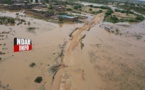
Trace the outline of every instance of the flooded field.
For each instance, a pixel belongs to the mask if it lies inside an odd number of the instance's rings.
[[[76,24],[65,24],[61,25],[54,23],[47,22],[42,20],[35,19],[31,17],[18,17],[22,19],[25,19],[25,23],[18,25],[16,21],[16,25],[10,26],[0,25],[0,74],[0,90],[144,90],[145,88],[145,32],[145,21],[137,24],[133,24],[127,27],[116,25],[111,25],[113,31],[109,32],[99,25],[104,25],[102,22],[103,14],[95,15],[88,23]],[[13,40],[15,37],[22,38],[28,38],[32,40],[33,47],[32,51],[19,52],[15,53],[13,51]],[[5,12],[0,12],[0,15],[8,16],[16,18],[16,13]],[[42,83],[36,83],[35,80],[38,77],[42,77]]]

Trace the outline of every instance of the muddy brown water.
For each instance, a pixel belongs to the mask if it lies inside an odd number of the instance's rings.
[[[100,25],[95,25],[88,31],[81,33],[81,36],[86,35],[81,41],[84,45],[83,49],[81,49],[80,38],[79,34],[75,41],[79,43],[74,44],[70,42],[74,39],[71,40],[69,36],[71,32],[77,28],[83,27],[83,24],[77,24],[73,25],[65,24],[60,28],[58,24],[55,24],[40,20],[28,17],[26,17],[26,22],[31,22],[31,26],[22,24],[18,26],[8,26],[0,25],[0,31],[11,31],[11,33],[7,35],[6,39],[6,34],[4,35],[5,39],[0,41],[0,43],[6,43],[6,46],[3,46],[3,48],[8,48],[8,50],[4,50],[3,51],[1,47],[0,50],[6,53],[6,55],[0,55],[5,60],[0,62],[0,80],[2,85],[5,86],[9,85],[8,87],[12,90],[51,90],[49,89],[56,90],[126,90],[145,90],[145,78],[144,80],[145,75],[144,71],[145,65],[145,37],[144,35],[145,31],[143,22],[138,24],[131,25],[130,27],[125,27],[125,29],[120,29],[120,33],[123,35],[117,35],[114,33],[107,32],[102,28],[98,26]],[[70,53],[64,52],[65,57],[64,58],[64,62],[66,65],[66,67],[62,67],[56,75],[52,87],[52,78],[53,74],[49,73],[49,68],[55,64],[58,56],[61,52],[62,46],[65,41],[69,41],[65,48],[67,52],[69,47]],[[28,51],[15,53],[13,51],[13,37],[27,38],[32,39],[33,47],[32,51]],[[39,84],[35,83],[34,79],[39,76],[43,77],[43,81]],[[27,27],[36,27],[36,33],[31,33],[27,31]],[[9,13],[4,13],[4,15],[11,16],[15,17],[15,13],[11,13],[7,12]],[[142,38],[137,40],[136,35],[141,34]],[[33,62],[37,65],[33,67],[28,66]],[[75,36],[78,32],[73,33]],[[123,26],[119,28],[124,28]]]

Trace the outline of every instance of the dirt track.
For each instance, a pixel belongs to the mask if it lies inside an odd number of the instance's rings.
[[[85,64],[80,68],[80,65],[84,62],[82,56],[83,58],[81,51],[81,40],[86,36],[86,32],[84,35],[83,32],[88,31],[95,25],[100,23],[99,22],[103,20],[104,16],[104,14],[103,13],[95,16],[91,21],[87,23],[83,26],[79,28],[78,28],[70,35],[70,39],[67,42],[65,48],[62,49],[65,49],[61,51],[63,51],[63,54],[61,58],[62,61],[61,62],[62,67],[59,68],[56,72],[53,78],[54,78],[54,81],[52,85],[52,90],[88,90],[85,85],[86,84],[90,82],[91,79],[88,79],[90,81],[83,82],[82,83],[79,79],[84,80],[85,78],[84,72],[88,72],[93,74],[89,76],[86,76],[89,78],[90,76],[93,80],[92,76],[93,77],[95,78],[92,70],[93,70],[87,63]],[[77,87],[76,86],[76,82],[80,82],[79,84],[83,86]],[[74,80],[74,79],[78,77],[81,77],[78,79]],[[78,75],[74,73],[77,72],[78,72]],[[76,47],[79,46],[80,46],[80,47]],[[86,86],[89,87],[91,86]],[[87,84],[89,85],[91,84]]]
[[[93,20],[87,23],[82,27],[77,29],[72,35],[72,40],[69,41],[70,44],[68,48],[67,53],[69,53],[76,47],[79,42],[81,38],[81,33],[84,31],[88,30],[92,27],[94,27],[92,26],[97,24],[103,19],[104,15],[102,14],[98,14],[100,15],[96,15]]]

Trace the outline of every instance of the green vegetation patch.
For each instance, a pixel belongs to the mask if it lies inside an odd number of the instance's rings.
[[[113,15],[108,15],[110,16],[106,16],[104,21],[111,22],[112,23],[125,22],[131,22],[129,23],[134,22],[139,22],[144,20],[145,18],[141,15],[137,15],[136,18],[124,18],[118,19],[120,18],[116,17],[116,15],[111,16]]]
[[[3,24],[1,25],[6,24],[15,24],[15,19],[10,17],[4,17],[6,16],[2,17],[4,16],[0,17],[0,24]]]
[[[12,4],[13,3],[12,0],[4,0],[3,3],[6,4]]]
[[[108,16],[105,21],[115,23],[119,22],[119,19],[114,15],[112,16]]]
[[[35,63],[31,63],[30,66],[31,67],[33,67],[37,65]]]
[[[145,18],[145,17],[144,17],[141,15],[137,15],[135,19],[138,21],[143,21]]]
[[[105,12],[105,16],[108,16],[112,14],[113,12],[113,10],[112,9],[108,9],[106,13]]]
[[[136,16],[135,18],[129,17],[130,18],[117,17],[116,15],[112,15],[113,13],[114,12],[110,9],[109,8],[105,14],[105,18],[104,21],[115,23],[122,22],[139,22],[144,20],[145,19],[144,16],[136,14],[133,12],[129,10],[123,10],[115,9],[115,12],[126,13],[126,15],[132,14]]]
[[[92,14],[98,14],[104,12],[101,10],[97,11],[92,11]]]
[[[127,15],[130,14],[134,14],[134,12],[129,10],[125,10],[115,9],[115,12],[126,13]]]
[[[41,78],[43,77],[37,77],[34,81],[37,83],[41,83],[43,79]]]
[[[80,5],[75,5],[73,8],[76,10],[78,10],[82,8],[82,6]]]
[[[110,7],[106,6],[97,6],[89,5],[89,7],[96,8],[107,9],[112,9]]]
[[[145,15],[145,7],[135,6],[124,5],[120,6],[120,7],[126,10],[133,10],[137,12]]]
[[[36,28],[34,27],[30,27],[26,29],[28,30],[26,31],[33,33],[35,33]]]

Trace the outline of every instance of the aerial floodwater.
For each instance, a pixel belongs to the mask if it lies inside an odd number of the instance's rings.
[[[86,2],[74,2],[54,1],[50,3],[46,2],[43,5],[38,2],[25,2],[18,2],[23,5],[18,6],[14,4],[8,6],[4,4],[0,4],[0,90],[145,90],[145,22],[145,18],[142,16],[144,12],[140,13],[135,11],[127,10],[120,8],[124,4],[121,3],[117,4],[121,6],[119,7],[116,6],[116,2],[115,3],[109,2],[106,4],[98,4]],[[22,7],[26,5],[28,7]]]

